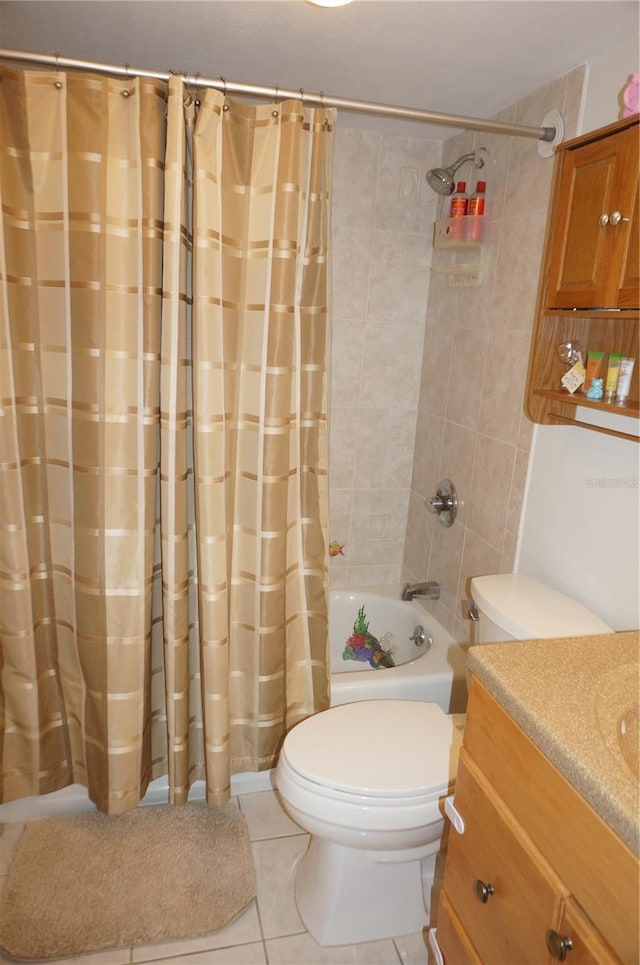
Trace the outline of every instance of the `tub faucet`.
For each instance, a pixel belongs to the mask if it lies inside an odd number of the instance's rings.
[[[401,596],[402,601],[410,601],[414,599],[421,599],[438,600],[440,597],[440,586],[438,582],[434,581],[428,581],[411,584],[411,583],[404,584]]]

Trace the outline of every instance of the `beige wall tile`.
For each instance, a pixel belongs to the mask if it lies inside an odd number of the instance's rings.
[[[430,277],[431,251],[431,238],[412,233],[376,229],[373,236],[367,317],[369,322],[377,322],[389,327],[400,321],[418,326],[424,326]]]
[[[488,337],[484,332],[471,328],[455,330],[445,415],[447,420],[473,429],[477,426]]]
[[[357,444],[357,418],[358,410],[354,407],[347,408],[341,407],[334,407],[330,413],[329,454],[329,480],[331,489],[339,490],[352,489],[354,484],[354,478],[355,456]]]
[[[454,332],[454,327],[438,327],[428,324],[425,334],[419,402],[419,414],[424,415],[444,415],[450,371]]]
[[[447,528],[436,522],[431,543],[431,551],[428,574],[428,579],[437,581],[441,588],[440,600],[443,606],[455,614],[457,606],[459,584],[465,532],[464,527],[460,525]]]
[[[376,189],[380,151],[380,135],[353,129],[337,129],[334,140],[333,161],[332,206],[332,220],[334,228],[346,226],[365,228],[372,228],[374,224]]]
[[[333,318],[332,332],[331,365],[331,406],[358,406],[359,392],[364,350],[365,328],[363,318]]]
[[[476,447],[468,520],[468,526],[477,535],[501,552],[503,547],[512,477],[516,451],[514,447],[479,434]]]
[[[332,310],[335,317],[365,319],[367,304],[371,253],[373,241],[372,231],[366,228],[343,226],[336,226],[332,232]]]
[[[376,190],[375,224],[377,228],[422,234],[431,239],[437,206],[437,196],[427,185],[425,175],[428,169],[439,165],[442,148],[441,142],[417,138],[382,136],[380,158]]]
[[[423,497],[411,490],[410,496],[405,543],[403,580],[413,582],[427,579],[428,566],[433,528],[434,516],[426,511]]]
[[[485,434],[514,445],[518,443],[521,421],[521,416],[527,372],[530,337],[528,332],[500,331],[491,333],[489,337],[479,416],[479,425]]]
[[[394,564],[401,565],[403,557],[406,523],[409,500],[409,489],[401,489],[389,490],[354,490],[349,561],[350,565],[385,565]],[[375,523],[372,530],[371,517],[389,516],[389,534],[387,539],[379,538],[375,535]]]
[[[357,444],[354,473],[354,483],[359,488],[378,489],[409,488],[411,484],[413,465],[412,455],[416,433],[416,417],[415,408],[397,408],[390,409],[372,408],[360,408],[358,413],[357,434]]]
[[[472,488],[472,477],[477,435],[475,431],[466,427],[447,421],[445,426],[439,477],[451,479],[456,487],[459,504],[457,517],[453,527],[466,525]]]
[[[421,361],[423,353],[424,327],[413,324],[404,318],[390,317],[383,323],[367,323],[359,400],[360,407],[379,408],[382,404],[387,410],[408,409],[417,410],[421,373]]]
[[[436,493],[438,483],[441,477],[442,448],[445,423],[443,418],[438,415],[428,415],[420,419],[420,431],[416,433],[415,442],[415,450],[413,466],[413,480],[409,482],[423,501]]]

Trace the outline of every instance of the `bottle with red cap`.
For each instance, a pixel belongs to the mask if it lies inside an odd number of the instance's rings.
[[[453,218],[466,216],[468,212],[469,199],[466,190],[466,182],[460,180],[457,184],[455,193],[451,196],[450,210],[449,217]]]
[[[472,241],[481,241],[483,236],[483,222],[475,219],[479,219],[485,214],[485,205],[486,181],[478,181],[475,192],[471,195],[468,205],[468,215],[474,219],[469,221],[468,230],[468,238]]]
[[[485,207],[485,203],[486,181],[478,181],[475,192],[470,196],[468,207],[468,215],[479,216],[484,215]]]

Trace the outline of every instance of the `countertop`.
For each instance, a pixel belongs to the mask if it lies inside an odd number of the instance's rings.
[[[468,670],[486,687],[529,737],[621,839],[638,855],[640,840],[640,804],[637,768],[638,738],[638,699],[640,688],[640,631],[631,631],[590,636],[478,645],[469,649]],[[626,731],[626,739],[620,740],[620,728]]]

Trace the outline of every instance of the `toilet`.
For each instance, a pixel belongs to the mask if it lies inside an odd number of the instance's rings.
[[[295,868],[295,896],[299,914],[312,937],[322,946],[358,943],[420,931],[428,922],[429,902],[443,827],[443,801],[453,790],[461,738],[450,717],[435,703],[385,699],[338,705],[302,721],[285,736],[274,779],[283,805],[292,819],[311,835],[308,850]],[[612,629],[588,609],[556,591],[523,575],[504,574],[474,578],[470,588],[479,618],[480,642],[609,633]]]

